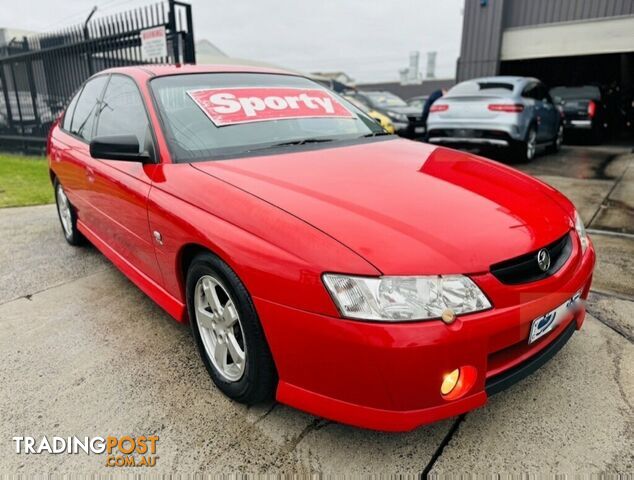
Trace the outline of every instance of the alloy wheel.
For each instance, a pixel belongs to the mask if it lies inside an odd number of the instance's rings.
[[[563,143],[564,131],[563,126],[560,126],[558,130],[556,141],[556,149],[559,150]]]
[[[228,291],[217,278],[209,275],[204,275],[196,282],[194,304],[197,327],[208,358],[218,373],[227,381],[235,382],[241,379],[245,371],[247,356],[245,337],[236,306]]]
[[[57,196],[56,194],[57,205],[63,229],[66,237],[69,238],[73,235],[73,226],[71,208],[69,201],[60,183],[57,186]]]
[[[529,132],[528,137],[526,144],[526,157],[529,161],[530,160],[535,156],[536,148],[536,134],[535,130],[531,129]]]

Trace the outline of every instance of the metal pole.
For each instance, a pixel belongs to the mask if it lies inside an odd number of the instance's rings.
[[[169,0],[168,4],[169,4],[168,28],[170,31],[173,45],[173,49],[174,63],[180,63],[179,47],[180,39],[177,33],[176,16],[176,10],[175,12],[176,5],[174,0]]]
[[[98,7],[94,6],[89,14],[86,19],[83,25],[83,35],[86,42],[90,39],[90,35],[88,25],[92,17],[96,12]],[[86,54],[88,70],[90,76],[94,74],[94,68],[92,56],[92,49],[90,45],[86,44],[87,50]]]
[[[189,4],[185,6],[186,10],[186,15],[187,31],[185,43],[185,57],[184,62],[187,63],[196,64],[195,46],[194,35],[194,31],[192,13],[192,8]]]
[[[9,128],[12,132],[13,128],[13,123],[12,112],[10,103],[10,99],[8,89],[8,85],[6,81],[5,70],[5,65],[0,62],[0,81],[2,84],[2,88],[7,114],[7,119]]]
[[[25,135],[25,130],[23,120],[20,103],[20,97],[16,81],[15,73],[14,69],[13,62],[10,62],[9,64],[11,72],[12,82],[16,96],[16,100],[19,118],[20,128],[23,139]],[[27,153],[26,141],[24,138],[23,143],[23,149],[24,153]]]
[[[38,128],[38,132],[42,126],[40,121],[40,117],[37,102],[37,91],[35,83],[33,69],[32,60],[32,56],[25,59],[25,71],[31,96],[32,105],[34,116],[34,120]],[[28,40],[26,36],[23,39],[24,50],[28,52]]]

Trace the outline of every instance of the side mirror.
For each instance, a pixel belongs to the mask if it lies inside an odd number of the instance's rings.
[[[116,135],[112,136],[103,136],[94,138],[90,143],[90,155],[94,158],[116,160],[138,162],[146,162],[151,160],[150,154],[146,152],[139,153],[139,143],[137,137],[133,135]]]

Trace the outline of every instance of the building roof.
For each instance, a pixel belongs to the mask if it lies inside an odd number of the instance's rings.
[[[0,46],[6,45],[15,37],[18,41],[22,41],[23,37],[28,36],[34,35],[36,32],[26,30],[9,28],[0,27]]]
[[[450,88],[456,83],[455,79],[437,79],[433,80],[426,80],[417,85],[403,85],[398,82],[390,82],[376,83],[360,84],[356,86],[358,90],[376,91],[377,90],[388,91],[404,99],[408,99],[413,97],[430,95],[430,94],[439,89]]]
[[[217,57],[225,57],[227,56],[223,51],[206,39],[201,39],[195,43],[195,49],[197,57],[204,57],[208,56]]]

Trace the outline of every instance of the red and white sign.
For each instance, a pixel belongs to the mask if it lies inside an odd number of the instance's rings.
[[[147,29],[140,31],[141,43],[141,51],[143,60],[163,59],[167,57],[167,49],[166,30],[164,26]]]
[[[286,119],[309,118],[355,118],[354,114],[346,108],[325,90],[317,89],[306,89],[274,87],[254,87],[224,88],[204,89],[188,91],[188,94],[213,122],[217,126],[222,126],[245,123]]]

